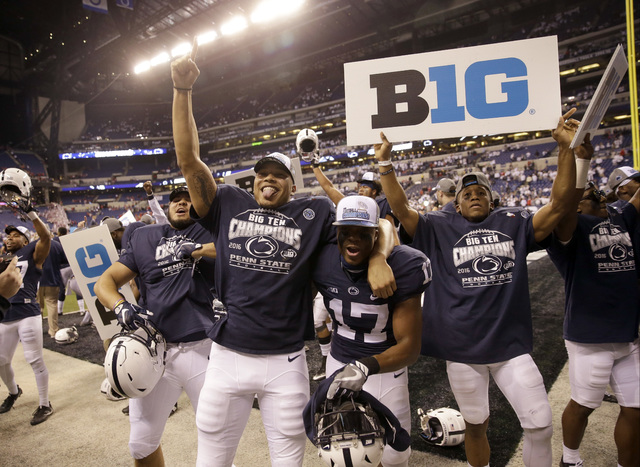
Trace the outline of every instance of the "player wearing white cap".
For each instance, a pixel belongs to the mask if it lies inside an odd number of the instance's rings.
[[[541,249],[544,242],[558,223],[570,210],[576,184],[574,153],[569,147],[579,123],[571,118],[574,108],[561,118],[553,134],[559,146],[558,173],[553,185],[550,203],[533,214],[523,208],[505,208],[494,211],[490,185],[484,174],[476,172],[463,175],[456,187],[456,213],[439,211],[420,214],[412,208],[390,165],[391,144],[382,133],[382,143],[375,146],[376,157],[382,170],[381,181],[395,215],[413,241],[412,246],[425,253],[431,261],[434,272],[432,284],[424,294],[422,354],[446,359],[449,380],[458,405],[466,423],[465,448],[468,463],[473,466],[489,465],[490,449],[486,433],[489,421],[488,384],[491,376],[512,405],[524,430],[523,461],[526,466],[550,466],[552,461],[551,439],[552,433],[551,410],[541,375],[531,356],[533,340],[526,257],[528,252]]]
[[[396,246],[387,260],[394,273],[397,289],[393,296],[385,299],[374,295],[366,280],[366,267],[378,233],[379,209],[374,200],[365,196],[347,196],[338,202],[336,219],[338,245],[327,245],[320,253],[313,277],[332,318],[332,345],[326,368],[327,375],[331,375],[340,368],[327,392],[327,398],[332,399],[345,391],[366,391],[388,407],[398,419],[405,430],[411,432],[411,416],[408,385],[408,366],[417,360],[420,350],[422,321],[420,307],[420,296],[431,280],[431,266],[424,254],[413,248],[403,245]],[[387,444],[381,462],[386,467],[407,465],[411,450],[397,451]]]

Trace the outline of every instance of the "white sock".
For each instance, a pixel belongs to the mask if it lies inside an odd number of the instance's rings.
[[[581,460],[580,458],[579,449],[571,449],[567,448],[563,443],[563,452],[562,461],[569,464],[574,464],[580,461]]]
[[[85,309],[84,300],[82,299],[77,299],[78,307],[79,307],[79,311],[84,311]]]

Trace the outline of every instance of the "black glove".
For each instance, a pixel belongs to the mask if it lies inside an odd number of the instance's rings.
[[[126,330],[134,330],[138,328],[140,324],[143,324],[147,317],[151,315],[151,313],[139,306],[123,300],[119,304],[114,307],[114,311],[119,324]]]
[[[179,244],[175,250],[175,256],[180,260],[186,260],[192,258],[192,253],[197,250],[203,248],[203,245],[199,243],[189,242],[183,242]]]

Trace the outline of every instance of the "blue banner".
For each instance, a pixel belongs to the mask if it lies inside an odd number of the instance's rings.
[[[107,0],[83,0],[83,8],[91,10],[100,13],[108,14],[108,9]]]

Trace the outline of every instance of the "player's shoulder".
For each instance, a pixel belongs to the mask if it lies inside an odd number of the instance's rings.
[[[426,255],[421,251],[407,245],[396,245],[393,249],[388,259],[388,262],[392,269],[405,267],[412,264],[420,264],[427,259]]]
[[[302,210],[303,214],[307,217],[312,213],[317,214],[327,215],[335,212],[335,207],[332,201],[326,196],[311,196],[294,199],[287,203],[293,210]]]

